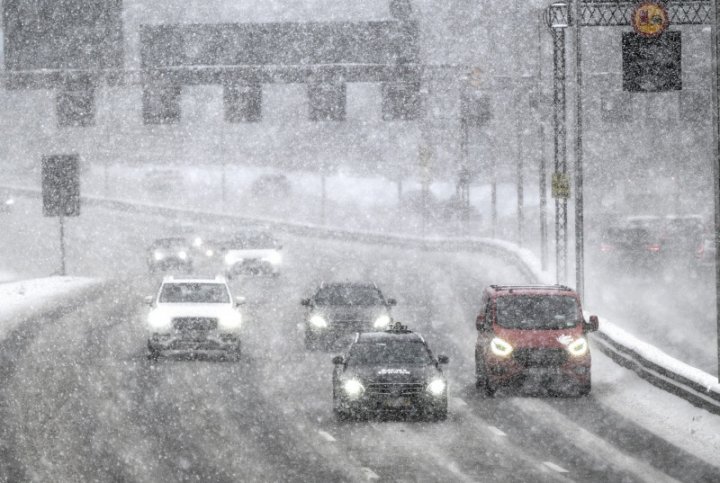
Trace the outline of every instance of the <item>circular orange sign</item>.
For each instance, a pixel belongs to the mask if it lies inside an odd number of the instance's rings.
[[[646,37],[655,37],[661,35],[667,28],[669,24],[669,16],[667,11],[663,5],[657,2],[644,2],[637,5],[634,9],[631,16],[631,23],[636,33]]]

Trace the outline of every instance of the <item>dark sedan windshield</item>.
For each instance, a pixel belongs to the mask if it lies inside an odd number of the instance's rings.
[[[496,303],[498,324],[503,327],[513,329],[562,329],[576,326],[581,317],[577,302],[574,297],[566,296],[531,295],[514,295],[505,297],[498,297]]]
[[[160,296],[160,303],[229,303],[229,295],[224,285],[217,283],[172,283],[170,284],[164,284]]]
[[[434,363],[427,348],[422,342],[392,341],[382,341],[384,342],[360,343],[354,344],[349,353],[348,360],[348,365],[368,365],[401,364],[421,365]]]
[[[368,306],[385,304],[379,291],[375,287],[355,286],[330,286],[319,290],[315,297],[315,303],[318,305],[361,305]]]

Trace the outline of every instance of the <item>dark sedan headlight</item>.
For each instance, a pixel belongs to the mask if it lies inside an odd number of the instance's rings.
[[[433,396],[438,397],[442,396],[445,392],[447,385],[445,381],[440,378],[435,378],[428,384],[427,388],[427,392]]]
[[[361,397],[365,391],[365,388],[359,379],[355,378],[347,379],[343,384],[343,389],[348,398],[353,399],[357,399]]]

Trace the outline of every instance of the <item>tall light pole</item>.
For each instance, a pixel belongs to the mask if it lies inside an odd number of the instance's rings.
[[[575,157],[575,250],[576,272],[576,290],[582,299],[584,293],[584,211],[583,180],[583,108],[582,101],[583,87],[582,64],[582,31],[581,0],[574,0],[574,17],[575,61]]]
[[[711,25],[711,44],[713,72],[712,76],[713,121],[714,153],[712,166],[714,199],[714,242],[715,246],[716,320],[717,353],[718,359],[718,377],[720,381],[720,104],[719,100],[720,96],[720,63],[718,59],[720,37],[718,30],[720,23],[720,13],[717,0],[712,0]]]

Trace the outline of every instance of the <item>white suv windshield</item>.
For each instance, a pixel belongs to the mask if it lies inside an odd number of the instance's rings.
[[[163,285],[159,300],[160,303],[229,303],[229,294],[224,284],[214,283],[172,283]]]

